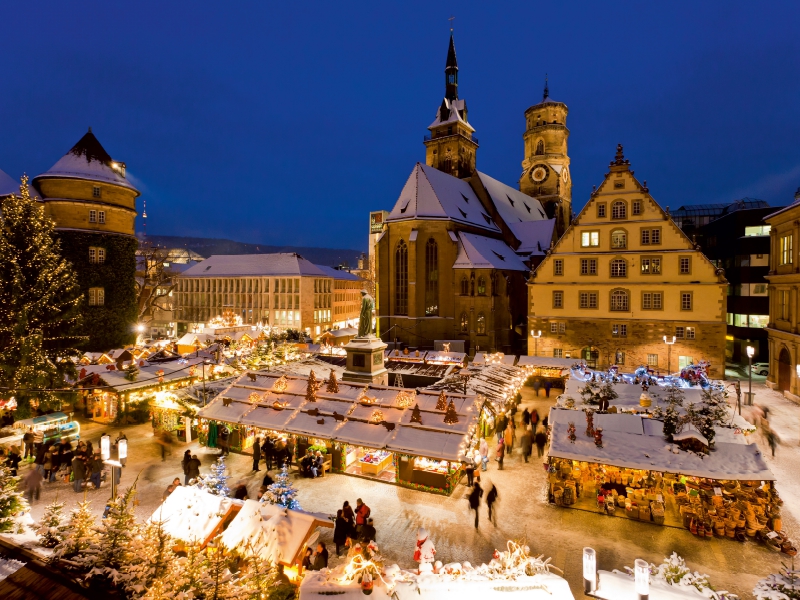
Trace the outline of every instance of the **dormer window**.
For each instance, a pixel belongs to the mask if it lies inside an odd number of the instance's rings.
[[[94,186],[92,192],[93,199],[94,198],[100,198],[101,196],[101,188],[98,186]]]

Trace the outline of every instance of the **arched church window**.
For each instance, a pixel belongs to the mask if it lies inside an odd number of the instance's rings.
[[[426,244],[425,267],[425,316],[432,316],[438,315],[439,294],[438,293],[439,286],[438,273],[438,246],[434,238],[430,238]]]
[[[408,248],[404,241],[400,240],[397,245],[395,253],[395,314],[400,315],[408,315]]]
[[[469,293],[469,288],[468,281],[466,277],[467,276],[462,276],[461,282],[460,287],[461,285],[461,295],[466,297]]]
[[[484,313],[478,313],[477,318],[476,331],[478,335],[484,335],[486,332],[486,322]]]
[[[462,333],[467,333],[469,330],[469,321],[468,316],[466,312],[462,312],[460,319],[460,328]]]
[[[478,284],[477,291],[478,295],[486,295],[486,282],[485,278],[482,276],[478,278]]]
[[[544,155],[544,144],[543,140],[539,140],[537,143],[536,148],[535,155]]]

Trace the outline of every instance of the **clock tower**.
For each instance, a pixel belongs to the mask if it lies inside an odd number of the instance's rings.
[[[434,122],[428,127],[430,134],[425,136],[424,141],[426,148],[426,164],[461,179],[470,177],[476,170],[476,153],[479,141],[473,136],[474,130],[467,120],[467,108],[465,100],[458,98],[458,69],[453,36],[451,31],[445,73],[446,82],[444,99],[437,110]]]
[[[539,200],[544,208],[548,217],[556,218],[556,230],[558,236],[562,235],[570,223],[572,215],[571,204],[571,193],[572,183],[569,168],[570,160],[567,153],[567,141],[569,134],[566,124],[568,109],[566,104],[550,99],[548,85],[546,80],[542,102],[532,106],[525,111],[526,130],[523,136],[525,157],[522,163],[523,171],[519,183],[519,190]]]

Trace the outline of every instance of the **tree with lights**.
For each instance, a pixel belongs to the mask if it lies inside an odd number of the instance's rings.
[[[39,527],[36,532],[39,536],[39,542],[43,547],[50,548],[54,548],[65,539],[68,526],[64,521],[63,511],[65,504],[64,502],[59,502],[57,498],[46,508]]]
[[[329,378],[327,384],[326,391],[329,393],[339,393],[339,388],[335,373],[333,369],[331,369]]]
[[[18,404],[17,416],[22,419],[30,416],[30,402],[34,395],[43,408],[55,407],[58,403],[56,395],[47,391],[30,391],[60,387],[67,375],[75,376],[74,359],[81,356],[76,347],[83,339],[77,333],[82,296],[71,264],[60,256],[60,243],[54,238],[54,222],[44,214],[43,205],[30,197],[27,177],[23,176],[19,195],[6,196],[0,204],[3,226],[0,230],[0,386],[12,390]]]
[[[99,536],[96,530],[96,520],[91,510],[89,501],[78,502],[78,507],[72,510],[68,524],[66,537],[54,549],[54,558],[65,559],[72,567],[80,567],[84,565],[83,554],[97,542]]]
[[[19,513],[25,511],[29,506],[22,493],[18,489],[18,484],[20,477],[12,475],[10,470],[4,465],[0,465],[0,532],[15,532],[16,526],[15,516]]]
[[[141,529],[140,534],[133,541],[131,547],[131,562],[122,568],[126,591],[133,595],[145,594],[154,588],[154,598],[164,598],[173,596],[182,582],[181,569],[178,564],[178,559],[172,548],[176,541],[165,531],[163,521],[154,520],[149,522]]]
[[[124,495],[109,502],[107,514],[98,528],[99,538],[96,543],[91,545],[86,552],[87,560],[93,567],[89,573],[87,579],[98,577],[116,585],[125,582],[126,576],[122,570],[134,559],[134,541],[140,530],[134,514],[133,498],[135,491],[135,487],[131,486],[125,491]]]
[[[227,482],[229,478],[226,472],[227,468],[225,461],[225,455],[220,455],[215,463],[212,465],[210,474],[204,475],[200,475],[195,484],[199,488],[215,495],[224,496],[228,496],[230,492]]]
[[[294,510],[300,510],[300,506],[296,499],[297,489],[290,484],[289,479],[288,466],[284,465],[279,473],[275,476],[275,482],[269,486],[263,497],[271,504],[279,505]]]

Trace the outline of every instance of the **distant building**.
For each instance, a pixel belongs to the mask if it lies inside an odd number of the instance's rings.
[[[693,242],[703,244],[701,228],[716,220],[739,210],[747,210],[763,208],[769,208],[769,204],[761,200],[746,197],[729,203],[724,203],[689,205],[684,205],[673,211],[667,210],[675,223]]]
[[[136,215],[136,199],[141,193],[126,179],[126,164],[111,158],[90,129],[52,168],[34,178],[32,182],[43,202],[47,214],[55,221],[56,233],[61,242],[61,254],[73,264],[83,296],[83,334],[88,337],[87,350],[103,351],[126,346],[134,340],[137,315],[135,274],[137,241],[134,235],[134,223]]]
[[[800,239],[800,190],[799,188],[793,204],[772,213],[763,219],[770,228],[771,251],[770,256],[769,272],[766,278],[769,282],[770,317],[767,331],[769,347],[769,368],[768,385],[792,396],[795,401],[800,400],[800,379],[797,374],[797,366],[800,362],[800,334],[798,329],[800,321],[800,256],[798,250]]]
[[[769,303],[767,275],[769,271],[770,243],[770,225],[763,224],[764,217],[775,212],[778,208],[768,206],[766,202],[747,199],[730,205],[736,209],[729,211],[696,230],[704,254],[718,267],[723,268],[728,282],[727,309],[726,358],[729,362],[748,363],[746,351],[747,346],[753,346],[755,350],[754,362],[766,362],[769,358],[766,327],[769,321]],[[749,208],[758,204],[762,206]]]
[[[644,364],[665,373],[702,360],[710,361],[712,378],[724,377],[725,349],[725,292],[727,283],[722,273],[690,241],[635,177],[620,145],[604,180],[552,250],[537,267],[529,284],[529,328],[528,353],[585,360],[591,366],[604,367],[615,364],[628,371]]]
[[[356,277],[344,271],[317,266],[295,253],[274,253],[276,254],[215,255],[187,269],[179,276],[176,294],[177,335],[195,330],[200,331],[203,324],[228,309],[241,317],[243,324],[255,325],[260,324],[303,331],[310,336],[317,336],[339,323],[353,322],[355,287],[360,290]],[[334,317],[334,292],[341,298],[336,304],[342,310]]]
[[[340,329],[358,327],[362,297],[361,292],[366,282],[356,274],[345,270],[324,266],[316,265],[333,279],[332,316],[331,328]],[[314,328],[313,334],[315,337],[326,331],[319,325]]]

